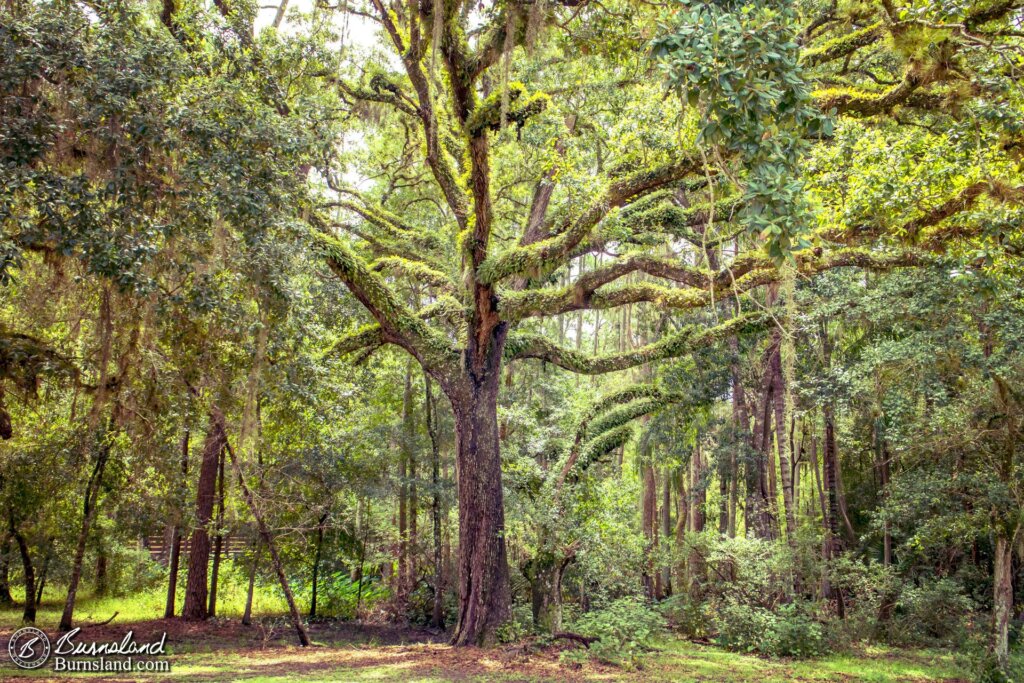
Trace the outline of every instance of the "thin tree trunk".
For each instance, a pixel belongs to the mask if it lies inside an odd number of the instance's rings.
[[[238,479],[245,500],[257,524],[258,530],[263,541],[267,546],[274,568],[285,596],[293,626],[296,630],[300,644],[305,647],[311,644],[304,626],[288,581],[283,569],[283,565],[261,511],[257,505],[253,496],[245,481],[242,471],[230,443],[225,437],[222,444],[227,450],[231,460],[232,467]],[[218,424],[220,433],[224,434],[224,418],[217,408],[212,408],[210,418]]]
[[[757,461],[755,465],[756,469],[752,482],[755,487],[752,495],[748,491],[748,497],[752,498],[755,533],[757,537],[768,539],[775,538],[777,499],[775,495],[771,419],[774,383],[770,366],[770,354],[763,363],[764,371],[762,382],[763,390],[755,415],[753,444]]]
[[[324,531],[324,526],[328,517],[328,513],[324,513],[319,519],[317,529],[317,535],[312,573],[311,588],[311,598],[309,616],[311,620],[316,618],[317,614],[317,597],[319,577],[319,570],[321,562]]]
[[[9,532],[17,544],[22,562],[25,599],[24,604],[22,621],[26,624],[34,624],[36,613],[35,590],[35,574],[27,542],[16,526],[14,519],[13,512],[8,512]]]
[[[207,583],[210,548],[210,540],[208,530],[213,511],[219,458],[225,446],[226,436],[222,420],[217,418],[219,410],[211,407],[207,435],[204,444],[196,496],[196,527],[192,533],[189,556],[188,575],[182,617],[186,620],[204,620],[207,616]]]
[[[272,25],[276,29],[280,27],[289,4],[289,0],[281,0],[281,1],[275,13]]]
[[[818,447],[818,439],[816,433],[811,436],[810,455],[810,463],[812,470],[815,487],[819,501],[820,509],[823,520],[827,520],[828,515],[826,499],[822,483],[823,477],[819,468]]]
[[[358,583],[357,594],[357,600],[355,610],[355,619],[359,618],[364,581],[364,568],[368,539],[370,528],[370,509],[369,502],[364,499],[362,503],[365,508],[365,516],[362,542],[360,548],[360,554],[357,572]]]
[[[440,472],[440,454],[434,398],[432,392],[432,381],[428,374],[424,372],[425,404],[425,414],[427,430],[431,445],[431,485],[432,492],[431,511],[433,542],[433,600],[431,626],[438,629],[444,629],[443,598],[444,577],[443,572],[441,519]]]
[[[399,612],[404,612],[404,605],[411,590],[410,551],[409,547],[410,543],[408,518],[409,514],[409,464],[413,447],[414,429],[412,414],[412,380],[413,358],[408,358],[406,364],[404,386],[402,415],[403,419],[399,457],[399,510],[398,514],[399,544],[396,598],[399,604]]]
[[[660,582],[657,576],[657,571],[653,565],[653,556],[657,543],[657,489],[653,466],[650,463],[650,452],[648,447],[642,455],[643,462],[642,469],[643,482],[642,499],[642,527],[645,538],[645,553],[642,576],[642,581],[647,598],[653,600],[659,598]]]
[[[106,595],[108,591],[108,582],[107,577],[108,559],[100,539],[97,546],[97,551],[96,566],[94,582],[94,595],[101,597]],[[44,568],[46,563],[44,559]]]
[[[10,580],[9,576],[11,544],[11,537],[5,534],[2,544],[0,544],[0,606],[8,606],[13,604],[13,598],[10,591]]]
[[[171,550],[169,561],[169,574],[164,619],[174,618],[176,609],[176,594],[182,542],[181,520],[177,519],[172,529]],[[184,483],[188,473],[188,463],[190,431],[186,428],[182,438],[181,447],[182,458],[181,463],[182,480]],[[184,500],[181,505],[184,507]]]
[[[788,446],[787,432],[785,422],[785,406],[786,388],[781,357],[782,339],[780,331],[776,330],[777,339],[771,365],[774,378],[773,403],[775,423],[776,443],[783,496],[783,502],[787,539],[792,544],[795,540],[794,486],[793,488],[791,459]]]
[[[39,578],[37,591],[34,604],[39,605],[41,604],[46,582],[51,556],[50,552],[48,550],[44,556],[44,558]]]
[[[214,538],[214,545],[213,562],[210,580],[209,603],[207,616],[212,617],[216,615],[216,609],[219,575],[223,545],[223,531],[225,500],[225,454],[223,449],[220,454],[218,468],[218,509],[216,521],[216,534]]]
[[[690,496],[691,500],[690,521],[690,528],[693,533],[701,533],[705,530],[706,518],[706,491],[703,484],[704,468],[702,449],[698,441],[691,458],[690,467]],[[695,546],[688,557],[689,589],[691,597],[696,598],[700,596],[704,582],[704,561]]]
[[[993,583],[994,587],[993,622],[994,643],[993,648],[1000,668],[1005,672],[1009,666],[1009,625],[1012,617],[1013,607],[1012,572],[1012,544],[1002,524],[996,524],[996,531]]]
[[[73,559],[64,609],[58,628],[62,632],[71,631],[73,624],[73,617],[76,598],[81,576],[88,535],[94,517],[105,468],[110,452],[110,446],[106,441],[107,435],[103,434],[103,442],[99,445],[93,469],[86,486],[83,503],[83,518]]]
[[[663,477],[662,516],[662,532],[666,545],[673,531],[671,515],[672,511],[671,494],[671,476],[670,472],[666,470]],[[663,595],[672,595],[671,570],[670,563],[666,563],[662,569],[662,573]]]
[[[678,589],[682,590],[688,583],[687,568],[683,548],[689,520],[689,504],[683,468],[678,468],[675,474],[675,480],[677,495],[677,515],[675,529],[675,543],[676,553],[679,560],[676,568],[677,584]]]
[[[262,539],[257,537],[254,548],[252,562],[249,573],[246,600],[241,623],[246,626],[251,625],[251,621],[255,579],[259,561],[259,557],[262,550]]]

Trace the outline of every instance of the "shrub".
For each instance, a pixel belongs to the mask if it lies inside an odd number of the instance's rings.
[[[517,642],[532,634],[534,630],[532,612],[530,605],[520,603],[512,605],[512,614],[510,619],[497,628],[497,640],[502,643],[512,643]]]
[[[668,598],[658,605],[658,609],[668,622],[668,627],[680,635],[690,638],[706,638],[712,634],[715,621],[709,601],[692,599],[687,593],[679,593]]]
[[[730,600],[722,606],[717,619],[719,632],[716,640],[721,645],[730,649],[747,652],[757,652],[773,656],[809,657],[823,654],[828,650],[822,626],[809,615],[807,607],[800,603],[781,604],[775,611]]]
[[[829,624],[830,642],[850,644],[875,638],[879,632],[879,617],[883,602],[898,591],[899,578],[894,567],[887,567],[876,561],[864,562],[850,555],[843,555],[828,565],[828,577],[834,589],[842,591],[846,610],[846,619],[833,619]]]
[[[900,590],[895,612],[886,628],[889,640],[897,644],[918,645],[956,644],[964,641],[967,632],[969,619],[976,606],[957,582],[947,578],[922,580],[918,583],[909,583]]]
[[[960,645],[956,653],[956,661],[963,674],[965,680],[970,680],[976,683],[1018,683],[1024,680],[1024,664],[1015,657],[1011,656],[1009,667],[1005,671],[1000,668],[996,657],[990,646],[988,635],[981,637],[969,637],[966,642]]]
[[[362,589],[360,593],[360,582],[352,580],[348,574],[341,572],[336,572],[323,577],[319,586],[318,596],[319,610],[321,614],[334,616],[345,620],[356,619],[357,604],[361,605],[361,609],[368,609],[387,598],[389,592],[387,588],[380,583],[371,579],[363,579],[362,584]]]
[[[615,600],[602,609],[583,614],[573,625],[573,629],[583,635],[598,639],[590,645],[587,654],[605,662],[630,665],[636,665],[640,654],[650,649],[654,639],[666,629],[665,618],[638,597],[625,597]]]

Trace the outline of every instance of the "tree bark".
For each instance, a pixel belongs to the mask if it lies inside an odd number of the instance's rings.
[[[565,569],[572,560],[572,555],[565,557],[558,557],[548,551],[533,560],[528,574],[531,590],[532,613],[535,626],[547,633],[556,633],[562,629],[562,586]]]
[[[649,447],[644,451],[642,502],[642,527],[645,538],[645,553],[642,578],[645,594],[650,601],[659,598],[660,581],[653,563],[653,556],[657,543],[658,530],[657,509],[657,489],[653,466],[650,463],[650,452]]]
[[[92,473],[86,485],[83,503],[83,517],[72,565],[65,605],[58,628],[62,632],[70,631],[73,626],[73,616],[78,587],[81,579],[81,574],[89,531],[94,517],[105,468],[110,452],[110,445],[106,441],[106,434],[103,434],[103,442],[99,445]]]
[[[22,621],[26,624],[34,624],[36,613],[35,590],[35,574],[27,542],[15,523],[13,512],[9,512],[9,532],[17,544],[22,563],[25,599],[24,604]]]
[[[324,526],[328,517],[328,513],[324,513],[318,521],[317,530],[317,534],[311,580],[311,599],[309,613],[309,617],[311,620],[317,617],[317,599],[319,576],[319,570],[321,562],[324,532]]]
[[[486,348],[479,348],[475,335],[465,353],[465,379],[448,388],[455,418],[457,443],[456,471],[459,506],[459,550],[458,557],[459,597],[458,620],[452,639],[452,645],[491,645],[496,643],[496,629],[509,618],[511,598],[506,550],[502,480],[497,410],[501,357],[507,331],[506,323],[497,323],[484,341]]]
[[[213,562],[210,580],[209,602],[207,616],[212,617],[216,615],[216,609],[219,575],[223,545],[223,530],[225,499],[225,454],[222,449],[219,457],[218,474],[218,510],[216,524],[216,534],[214,538],[214,545]]]
[[[678,468],[674,476],[677,493],[677,515],[675,529],[675,544],[676,554],[679,559],[676,569],[677,586],[680,591],[688,584],[687,569],[683,548],[689,520],[689,504],[685,481],[686,477],[683,468]]]
[[[409,544],[407,515],[408,517],[408,466],[411,435],[408,428],[412,387],[411,383],[412,359],[406,362],[403,398],[403,427],[399,440],[398,497],[398,547],[397,570],[394,576],[394,594],[398,605],[396,611],[400,614],[404,614],[410,584],[408,568]]]
[[[672,528],[671,511],[672,506],[671,499],[671,476],[667,469],[664,473],[662,504],[662,534],[667,544],[673,530]],[[662,575],[662,595],[667,596],[672,594],[671,574],[671,567],[669,562],[666,562],[661,569]]]
[[[252,562],[249,573],[246,600],[241,623],[246,626],[251,625],[252,607],[253,603],[255,579],[258,566],[259,558],[262,548],[262,539],[258,537],[254,547]]]
[[[400,502],[399,521],[400,543],[399,570],[399,599],[401,603],[406,602],[415,585],[416,573],[415,550],[417,542],[416,516],[417,507],[415,442],[416,434],[415,403],[413,389],[413,360],[409,357],[406,367],[403,401],[403,424],[400,463]]]
[[[443,568],[441,519],[440,472],[440,452],[434,399],[432,389],[432,381],[428,374],[424,372],[425,406],[425,415],[427,430],[431,445],[431,479],[432,489],[431,512],[433,544],[433,598],[431,626],[438,629],[444,629],[443,598],[444,579]]]
[[[44,557],[37,588],[35,600],[36,605],[41,604],[45,587],[49,567],[51,558],[51,554],[48,550],[44,556]]]
[[[100,542],[97,549],[96,567],[94,581],[94,595],[101,597],[106,595],[109,589],[107,575],[108,571],[108,558]],[[45,569],[48,558],[44,558],[44,571]]]
[[[172,535],[170,545],[169,572],[168,585],[164,617],[165,619],[174,618],[176,609],[176,594],[182,542],[181,520],[177,519],[172,529]],[[182,482],[187,477],[190,434],[190,430],[186,429],[182,438],[181,446],[182,456],[181,464]],[[184,500],[181,505],[184,507]]]
[[[765,539],[772,539],[776,537],[775,510],[777,503],[773,495],[774,489],[770,482],[774,479],[774,465],[772,455],[771,410],[774,385],[769,362],[763,363],[762,395],[756,407],[752,444],[755,455],[755,462],[751,463],[752,472],[748,476],[748,525],[753,524],[755,536]]]
[[[786,389],[781,357],[782,343],[782,332],[776,328],[773,337],[773,350],[770,361],[773,385],[772,394],[775,428],[775,438],[783,496],[783,503],[787,540],[792,544],[795,540],[795,527],[794,496],[790,453],[787,444],[785,421],[785,405]],[[773,496],[773,503],[777,500]]]
[[[1012,574],[1012,544],[1002,524],[996,524],[994,570],[993,581],[994,585],[993,626],[994,641],[993,647],[999,667],[1005,672],[1009,667],[1009,624],[1012,617],[1013,605]]]
[[[10,591],[10,580],[9,575],[11,543],[11,539],[9,535],[5,535],[2,544],[0,544],[0,606],[8,606],[13,604],[13,598]]]
[[[690,530],[694,533],[700,533],[704,531],[706,522],[706,492],[703,485],[704,466],[702,449],[698,441],[691,458],[690,467],[690,495],[691,499],[690,524]],[[699,598],[705,579],[704,575],[705,571],[703,559],[695,546],[688,557],[689,589],[692,598]]]
[[[196,527],[191,536],[187,584],[182,616],[186,620],[204,620],[207,616],[207,581],[210,546],[208,528],[212,517],[219,458],[226,444],[226,438],[222,421],[216,417],[213,408],[210,413],[208,430],[203,449],[196,499]]]

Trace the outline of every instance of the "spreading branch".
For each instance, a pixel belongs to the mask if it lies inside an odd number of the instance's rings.
[[[699,160],[695,157],[686,157],[681,160],[655,169],[638,173],[612,183],[604,194],[578,218],[568,224],[560,234],[532,245],[516,247],[498,256],[487,259],[479,269],[478,276],[483,283],[494,283],[516,274],[524,274],[547,267],[552,268],[562,264],[582,241],[589,236],[596,225],[614,208],[620,207],[635,198],[682,179],[701,168]]]
[[[540,335],[510,335],[506,350],[506,360],[538,359],[579,374],[590,375],[603,374],[635,367],[663,359],[679,357],[733,335],[767,328],[773,319],[767,313],[757,311],[747,313],[715,326],[690,325],[677,332],[668,335],[659,341],[630,351],[599,355],[590,355],[561,347]]]

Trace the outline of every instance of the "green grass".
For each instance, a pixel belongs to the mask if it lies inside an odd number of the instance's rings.
[[[844,681],[924,683],[930,681],[962,681],[968,678],[949,651],[873,647],[807,660],[772,659],[730,652],[719,648],[669,638],[643,659],[641,668],[630,670],[590,663],[577,670],[560,663],[556,652],[547,652],[525,658],[513,656],[502,650],[476,651],[421,644],[383,645],[376,634],[370,628],[319,624],[311,631],[316,647],[307,649],[296,647],[287,626],[275,625],[274,637],[264,640],[260,625],[247,629],[234,622],[216,621],[182,631],[181,639],[170,644],[171,674],[141,674],[119,678],[103,675],[103,680],[286,681],[332,681],[424,683],[447,681],[635,681],[639,683],[717,681],[732,683],[755,681],[770,683]],[[119,615],[110,628],[124,628],[163,616],[164,592],[156,588],[128,597],[97,598],[86,595],[80,600],[76,615],[80,622],[103,621],[116,611]],[[221,616],[237,618],[244,608],[245,590],[233,581],[225,582],[219,603]],[[39,610],[37,625],[52,633],[63,607],[56,587]],[[271,585],[256,591],[255,614],[280,616],[284,606]],[[15,671],[3,651],[0,655],[0,680],[11,676],[37,680],[55,680],[53,670],[46,668],[33,672]],[[11,632],[22,624],[20,609],[0,609],[0,631]],[[96,673],[62,674],[61,680],[98,678]],[[163,625],[152,624],[147,628],[161,630]]]
[[[619,681],[688,683],[699,681],[789,683],[795,681],[845,681],[925,683],[931,681],[965,681],[950,652],[869,648],[857,654],[834,655],[810,660],[768,659],[670,639],[645,658],[640,669],[628,670],[607,666],[587,665],[580,671],[561,667],[555,654],[543,654],[526,660],[506,657],[501,650],[466,652],[439,645],[386,646],[323,641],[309,651],[291,645],[239,650],[193,651],[187,646],[169,655],[172,667],[170,674],[147,674],[113,680],[274,681],[330,681],[428,683],[457,680],[483,683],[490,681],[533,681],[537,683],[561,681]],[[36,679],[52,678],[52,671],[14,672],[6,665],[0,665],[0,677],[11,674]],[[97,674],[73,674],[66,677],[87,679]]]
[[[964,673],[951,653],[927,650],[903,650],[879,647],[869,647],[855,654],[837,654],[805,660],[771,659],[731,652],[712,646],[703,646],[678,640],[664,642],[652,660],[647,680],[662,681],[761,681],[769,683],[795,681],[830,681],[845,680],[870,682],[963,680]]]
[[[130,595],[99,597],[92,595],[88,589],[79,591],[75,612],[76,622],[89,623],[102,622],[118,611],[114,625],[162,618],[166,601],[166,583]],[[218,587],[218,615],[229,618],[239,618],[243,615],[247,589],[247,577],[229,561],[225,563]],[[57,586],[44,594],[42,604],[37,607],[36,625],[44,629],[56,626],[59,622],[64,605],[65,588]],[[254,592],[253,615],[272,615],[284,613],[287,608],[278,586],[257,584]],[[2,607],[0,611],[0,629],[9,630],[21,626],[22,612],[20,607]],[[176,609],[179,614],[185,597],[184,578],[181,578],[176,595]],[[12,587],[13,597],[20,603],[24,594],[23,589]]]

